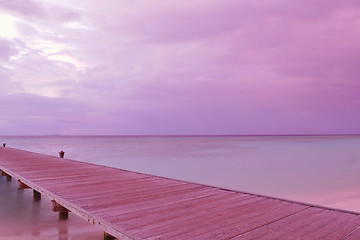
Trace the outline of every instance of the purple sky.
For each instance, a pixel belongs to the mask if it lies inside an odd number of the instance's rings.
[[[301,134],[360,133],[360,0],[278,0],[264,1],[242,0],[194,0],[188,1],[166,0],[79,0],[75,1],[69,0],[0,0],[0,135],[53,134],[252,134]]]

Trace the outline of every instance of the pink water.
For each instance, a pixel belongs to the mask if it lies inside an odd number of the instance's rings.
[[[0,177],[0,240],[72,240],[103,240],[103,232],[98,228],[70,213],[70,218],[66,221],[59,221],[58,214],[51,211],[50,208],[50,200],[45,197],[40,201],[33,201],[32,196],[32,189],[17,190],[17,180],[6,181],[6,177]]]

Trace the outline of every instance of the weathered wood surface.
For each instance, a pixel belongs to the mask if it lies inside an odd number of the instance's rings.
[[[96,165],[9,148],[0,148],[0,169],[9,175],[19,180],[23,184],[45,195],[70,211],[101,227],[104,231],[120,239],[335,239],[360,239],[360,214],[319,207],[288,201],[197,184]]]

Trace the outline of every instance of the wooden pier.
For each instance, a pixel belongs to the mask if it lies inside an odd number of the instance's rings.
[[[360,240],[360,214],[358,213],[327,208],[230,190],[133,172],[34,153],[10,148],[2,147],[0,151],[0,168],[8,180],[19,180],[19,188],[31,188],[34,192],[34,200],[38,200],[45,196],[51,199],[54,211],[59,211],[65,219],[68,215],[75,214],[100,227],[106,234],[105,238],[132,239],[309,239]]]

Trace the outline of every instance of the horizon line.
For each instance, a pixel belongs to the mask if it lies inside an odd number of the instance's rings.
[[[356,136],[360,135],[360,133],[351,133],[353,134],[345,133],[332,133],[328,134],[91,134],[87,135],[81,134],[77,135],[73,134],[56,134],[26,135],[0,135],[0,137],[254,137],[259,136],[257,137],[286,136]]]

